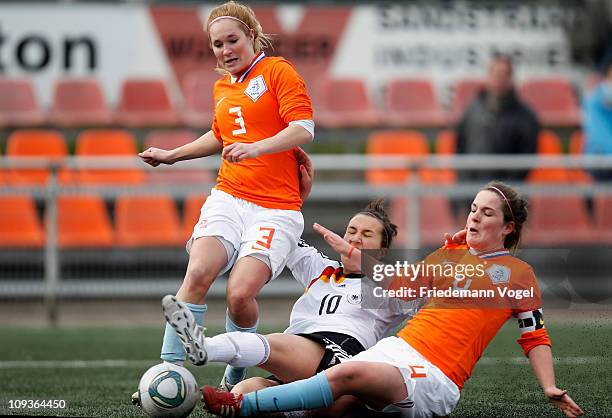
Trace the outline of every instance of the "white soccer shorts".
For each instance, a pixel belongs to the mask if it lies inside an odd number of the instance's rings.
[[[457,405],[460,397],[460,392],[458,388],[439,368],[432,364],[400,337],[386,337],[369,349],[360,353],[345,361],[358,361],[379,362],[389,364],[400,370],[406,386],[408,397],[402,401],[387,406],[381,411],[387,413],[400,413],[402,417],[411,418],[421,418],[436,416],[445,416],[451,413]]]
[[[277,277],[282,271],[286,263],[288,254],[296,248],[304,227],[304,221],[301,211],[276,209],[268,209],[213,188],[210,195],[202,207],[199,219],[187,244],[187,249],[189,253],[193,241],[201,237],[212,236],[220,238],[228,253],[228,263],[220,273],[220,275],[230,270],[237,260],[246,256],[253,256],[265,262],[270,268],[272,273],[270,281]]]

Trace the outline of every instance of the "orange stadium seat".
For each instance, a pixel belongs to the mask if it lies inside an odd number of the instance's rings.
[[[573,156],[580,155],[584,154],[584,136],[582,130],[576,130],[571,134],[569,142],[569,154]],[[593,183],[593,178],[586,170],[578,168],[571,170],[571,176],[574,182],[583,183]]]
[[[122,86],[120,102],[116,114],[116,121],[120,124],[129,127],[170,126],[178,125],[179,120],[178,116],[173,108],[168,89],[166,85],[162,80],[152,79],[129,79],[124,81]]]
[[[432,169],[425,168],[420,171],[421,181],[428,183],[451,184],[456,183],[457,179],[457,175],[456,170],[452,168]],[[456,140],[454,131],[450,130],[442,130],[437,136],[435,145],[436,155],[443,156],[451,156],[455,154],[456,150]]]
[[[582,130],[576,130],[571,134],[569,144],[569,155],[582,155],[584,152],[584,136]]]
[[[386,122],[393,126],[413,126],[417,127],[432,126],[440,126],[444,125],[448,122],[447,117],[436,97],[435,90],[431,80],[427,79],[397,79],[391,81],[387,86],[385,90],[385,102],[386,110],[384,116]]]
[[[314,115],[316,122],[322,126],[331,128],[348,127],[370,127],[378,125],[381,120],[381,116],[372,103],[368,94],[366,86],[361,79],[334,79],[323,77],[317,84],[317,103],[314,105],[316,110]]]
[[[580,112],[571,83],[566,78],[550,78],[546,79],[535,79],[523,82],[519,87],[519,93],[522,98],[536,113],[541,123],[546,126],[578,126],[580,123]]]
[[[212,94],[214,84],[219,77],[219,75],[209,70],[190,72],[184,77],[182,85],[185,102],[185,109],[181,112],[182,119],[186,125],[199,128],[206,127],[210,127],[214,116],[214,99]]]
[[[458,229],[455,223],[450,202],[446,196],[431,195],[427,196],[422,196],[419,203],[420,221],[419,231],[421,235],[420,238],[421,245],[432,246],[439,246],[443,244],[444,240],[444,233],[452,233]],[[407,199],[403,197],[397,197],[392,199],[390,206],[390,218],[399,226],[398,233],[396,240],[396,246],[409,244],[408,240],[409,232],[407,221],[408,216]]]
[[[594,236],[592,224],[589,218],[586,204],[582,196],[575,194],[567,194],[563,195],[549,195],[531,196],[530,201],[530,219],[526,228],[525,241],[531,245],[587,244],[593,242]]]
[[[76,142],[76,155],[80,157],[128,157],[137,158],[137,151],[135,139],[128,131],[120,130],[86,130],[79,135]],[[145,175],[143,170],[137,169],[114,169],[110,170],[90,169],[83,169],[79,171],[77,179],[81,184],[139,184],[145,182]]]
[[[176,206],[172,198],[164,195],[154,196],[121,196],[116,199],[115,207],[116,241],[118,245],[126,247],[162,247],[177,246],[184,243]]]
[[[62,79],[55,82],[53,101],[49,116],[50,121],[55,124],[65,127],[84,126],[104,126],[112,123],[112,114],[106,104],[102,89],[96,79]]]
[[[57,206],[58,210],[58,243],[61,248],[104,247],[108,247],[113,245],[114,241],[112,225],[104,202],[99,196],[91,195],[67,196],[58,196]]]
[[[32,83],[29,79],[12,79],[0,77],[0,127],[12,126],[17,127],[28,127],[40,125],[46,120],[39,106]]]
[[[183,236],[185,241],[191,237],[195,224],[198,222],[201,208],[208,197],[200,193],[199,193],[187,196],[184,202],[183,230]]]
[[[148,171],[148,181],[152,183],[210,183],[214,178],[208,170],[200,169],[196,170],[176,169],[157,169]],[[189,130],[157,130],[149,133],[145,139],[144,148],[153,147],[169,150],[183,145],[193,141],[199,135],[194,132]]]
[[[427,156],[429,152],[427,140],[423,133],[416,131],[408,131],[383,131],[373,132],[370,136],[366,148],[366,153],[371,156],[393,155],[406,156]],[[368,169],[365,174],[367,183],[382,185],[399,184],[406,182],[409,178],[411,173],[409,169],[400,168],[388,170],[384,169]]]
[[[530,171],[526,179],[528,182],[535,183],[563,183],[572,182],[571,170],[562,167],[558,168],[549,167],[551,168],[535,168]],[[562,156],[563,152],[561,141],[559,137],[553,131],[547,130],[541,130],[538,136],[537,154],[543,156]]]
[[[451,110],[453,120],[458,121],[463,115],[467,108],[479,92],[485,88],[487,83],[485,79],[458,79],[453,84],[453,90]]]
[[[0,198],[0,247],[41,247],[44,243],[44,233],[41,226],[33,199],[28,195],[14,196],[1,195]]]
[[[49,130],[19,130],[13,132],[8,138],[6,151],[7,157],[45,157],[46,162],[54,162],[61,164],[63,158],[67,156],[67,147],[64,138],[60,132]],[[45,168],[37,169],[26,169],[12,168],[7,171],[6,178],[7,182],[14,185],[42,185],[46,184],[49,178],[50,170]],[[71,171],[62,168],[59,172],[59,179],[61,183],[70,183],[72,179]]]
[[[612,195],[596,195],[593,201],[594,223],[594,228],[596,232],[596,236],[598,241],[605,244],[612,244],[612,218],[610,215],[612,212]]]

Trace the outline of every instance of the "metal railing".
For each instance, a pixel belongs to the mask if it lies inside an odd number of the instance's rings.
[[[421,183],[418,175],[411,175],[405,184],[382,186],[365,183],[362,175],[365,171],[373,169],[381,170],[406,169],[415,172],[422,168],[436,169],[477,170],[503,169],[508,170],[526,170],[538,168],[599,169],[612,170],[612,157],[594,156],[478,155],[434,156],[413,158],[404,156],[326,155],[312,155],[316,174],[313,189],[308,201],[339,201],[358,198],[397,197],[401,196],[409,198],[406,207],[407,214],[408,248],[419,248],[421,242],[419,200],[423,196],[441,194],[453,199],[470,199],[483,184],[462,182],[450,185]],[[44,252],[44,284],[37,285],[7,281],[0,282],[0,295],[27,296],[43,296],[47,304],[48,314],[51,323],[57,319],[57,298],[69,294],[83,297],[142,294],[142,282],[133,286],[124,281],[88,282],[87,286],[75,280],[65,284],[60,276],[60,257],[57,236],[57,199],[59,194],[77,194],[94,192],[105,198],[111,199],[123,193],[137,194],[164,193],[180,199],[194,192],[194,185],[206,194],[214,184],[160,184],[147,183],[134,186],[99,186],[58,183],[59,169],[82,170],[96,170],[139,169],[160,171],[169,170],[216,170],[221,162],[215,157],[191,161],[157,168],[146,167],[138,158],[124,157],[69,157],[60,160],[56,159],[2,157],[0,161],[0,169],[49,169],[51,173],[47,186],[17,186],[4,185],[0,187],[0,195],[26,193],[45,202],[45,216],[46,240]],[[526,196],[550,194],[577,193],[590,198],[597,194],[612,194],[612,183],[576,184],[572,183],[538,184],[520,183],[521,189]],[[299,290],[292,280],[266,287],[264,294],[277,295],[293,295]],[[169,287],[178,286],[178,281],[158,281],[156,286],[147,286],[145,293],[160,294],[168,291]],[[356,171],[354,180],[335,180],[333,173]],[[218,283],[211,289],[212,295],[221,295],[224,291],[223,283]]]

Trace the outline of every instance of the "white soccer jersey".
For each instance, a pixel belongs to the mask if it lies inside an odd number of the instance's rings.
[[[300,240],[298,248],[289,254],[287,264],[293,275],[304,288],[304,294],[296,301],[291,312],[290,325],[284,332],[292,334],[321,332],[323,331],[341,333],[354,337],[367,349],[396,330],[403,320],[411,318],[419,307],[420,301],[407,302],[392,298],[381,299],[376,309],[362,307],[361,275],[344,275],[341,264],[337,261],[330,259],[313,247]]]

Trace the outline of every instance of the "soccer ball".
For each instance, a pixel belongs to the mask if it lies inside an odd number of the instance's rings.
[[[147,370],[142,377],[139,383],[139,392],[140,404],[142,408],[149,416],[157,418],[166,418],[185,417],[189,415],[194,408],[201,395],[196,381],[193,376],[186,368],[169,363],[164,362],[156,365]]]

